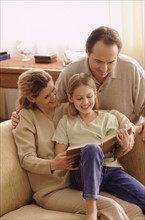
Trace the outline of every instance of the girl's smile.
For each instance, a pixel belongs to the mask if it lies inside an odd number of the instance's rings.
[[[92,110],[95,104],[96,93],[96,89],[95,91],[88,86],[82,85],[79,86],[79,87],[75,89],[72,95],[70,96],[69,97],[70,102],[74,104],[75,107],[78,111],[80,115],[80,116],[84,114],[88,114],[88,113],[92,112]]]

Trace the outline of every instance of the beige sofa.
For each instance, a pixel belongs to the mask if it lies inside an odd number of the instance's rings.
[[[2,122],[0,131],[1,137],[0,141],[1,145],[1,177],[0,181],[1,185],[0,190],[1,190],[0,194],[1,206],[0,212],[1,220],[17,220],[17,219],[21,220],[25,219],[30,220],[63,220],[82,220],[86,216],[79,214],[59,212],[59,211],[46,210],[36,205],[32,199],[32,194],[31,189],[28,178],[26,173],[20,166],[18,159],[16,147],[13,138],[11,130],[11,122],[9,119],[8,121]],[[133,150],[126,156],[122,159],[122,163],[124,164],[127,171],[139,180],[145,185],[145,144],[141,140],[140,136],[137,136],[135,145]],[[130,203],[127,203],[121,200],[116,198],[116,201],[118,201],[124,208],[130,218],[130,219],[137,220],[145,219],[145,217],[139,207]],[[115,197],[109,195],[105,193],[101,194],[107,195],[115,199]],[[63,204],[63,198],[62,200],[62,206]]]

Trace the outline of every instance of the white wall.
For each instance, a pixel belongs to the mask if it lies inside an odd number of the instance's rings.
[[[84,49],[86,40],[91,31],[95,28],[102,25],[111,26],[110,15],[110,4],[108,0],[104,1],[44,1],[32,1],[24,0],[19,1],[7,0],[1,0],[1,51],[8,51],[11,55],[11,57],[16,56],[20,56],[19,52],[17,51],[16,47],[20,41],[24,41],[32,43],[34,46],[32,56],[36,53],[46,53],[57,52],[58,57],[62,58],[62,54],[64,50],[68,49],[75,50],[80,50]],[[15,108],[15,104],[17,96],[17,91],[14,89],[1,89],[1,117],[5,118],[7,114],[9,118],[12,112]],[[116,13],[116,17],[119,18],[114,21],[120,20],[119,13]],[[113,6],[118,8],[118,2]],[[118,26],[119,30],[121,28]]]
[[[113,25],[120,30],[120,16],[117,10],[119,3],[114,2],[114,6],[116,9],[114,23],[110,20],[110,4],[108,0],[100,1],[43,1],[24,1],[2,0],[1,3],[1,50],[5,50],[9,51],[13,56],[18,55],[16,48],[17,43],[20,41],[29,41],[34,43],[35,47],[34,52],[42,53],[43,52],[57,52],[60,57],[64,49],[80,49],[84,48],[85,43],[88,36],[93,29],[99,26],[104,25],[109,26]]]

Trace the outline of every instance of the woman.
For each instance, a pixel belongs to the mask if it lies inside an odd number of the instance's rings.
[[[75,156],[66,156],[66,152],[59,153],[55,158],[54,150],[54,146],[51,140],[57,124],[60,119],[66,111],[67,104],[58,104],[54,84],[50,75],[42,70],[32,69],[21,74],[18,80],[19,95],[18,104],[18,108],[20,120],[17,126],[13,131],[14,138],[17,146],[19,159],[21,165],[27,172],[33,192],[33,197],[38,205],[42,206],[43,208],[67,212],[80,213],[85,213],[85,203],[81,196],[81,192],[70,188],[69,167],[73,165]],[[101,219],[121,219],[123,220],[128,218],[120,205],[111,199],[100,196],[96,203],[98,210],[98,214]]]

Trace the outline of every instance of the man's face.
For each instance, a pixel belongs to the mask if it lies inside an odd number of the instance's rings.
[[[99,83],[103,83],[104,79],[105,80],[109,73],[111,73],[115,67],[117,60],[118,52],[118,48],[116,44],[112,45],[107,45],[102,42],[104,41],[98,41],[96,43],[92,49],[92,51],[89,55],[88,53],[89,65],[89,66],[93,75],[97,80]]]

